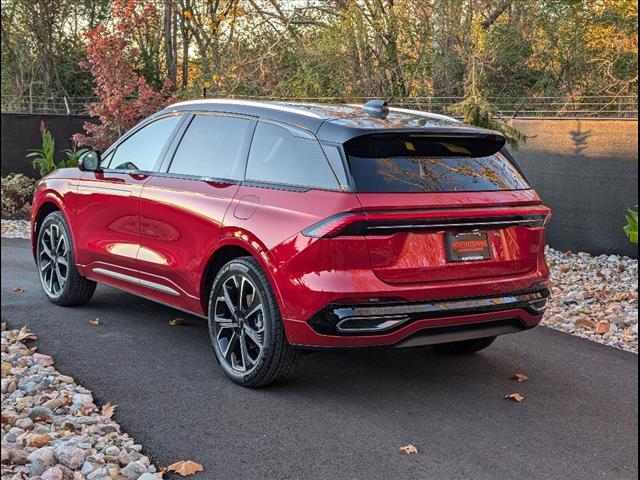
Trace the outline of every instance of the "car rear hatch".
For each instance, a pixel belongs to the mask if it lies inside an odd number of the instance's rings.
[[[504,148],[504,137],[493,133],[433,135],[421,133],[386,133],[357,137],[344,145],[355,190],[363,209],[362,216],[343,219],[365,236],[372,267],[379,279],[392,284],[439,282],[516,275],[535,270],[544,250],[544,227],[551,213],[544,207]]]

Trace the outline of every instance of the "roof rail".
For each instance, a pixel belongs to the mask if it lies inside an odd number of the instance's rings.
[[[205,104],[224,104],[241,106],[256,107],[298,114],[317,119],[322,119],[323,117],[315,113],[303,108],[297,108],[276,103],[236,99],[199,99],[180,102],[168,106],[167,108],[192,105]]]
[[[460,120],[454,117],[446,115],[416,110],[394,107],[390,107],[389,110],[394,112],[403,113],[413,114],[414,115],[427,117],[435,119],[445,120],[452,121],[458,123],[462,123]]]

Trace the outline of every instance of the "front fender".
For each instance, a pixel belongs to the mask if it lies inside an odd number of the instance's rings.
[[[73,246],[74,258],[77,258],[77,244],[75,236],[75,213],[76,191],[77,186],[71,186],[67,180],[52,178],[44,178],[38,183],[35,191],[31,214],[31,234],[32,252],[35,261],[37,239],[36,232],[39,226],[39,222],[43,221],[43,211],[51,211],[56,210],[60,211],[67,223]]]

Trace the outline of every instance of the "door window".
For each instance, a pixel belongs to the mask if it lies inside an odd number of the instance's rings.
[[[181,115],[172,115],[172,116],[161,118],[143,127],[119,144],[111,157],[108,168],[111,169],[133,171],[153,171],[159,156],[181,118]]]
[[[246,176],[248,180],[323,189],[339,190],[339,184],[317,140],[311,134],[292,128],[287,128],[269,123],[260,122],[256,128],[252,143],[248,161]]]
[[[178,147],[169,168],[171,173],[226,179],[241,180],[244,163],[243,146],[251,130],[252,122],[247,119],[214,115],[196,115],[191,122]]]

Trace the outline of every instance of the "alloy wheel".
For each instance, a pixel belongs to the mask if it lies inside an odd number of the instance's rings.
[[[67,280],[69,269],[69,250],[66,238],[59,225],[53,223],[46,227],[40,239],[38,247],[38,263],[40,279],[43,287],[49,295],[55,297],[61,294]]]
[[[216,294],[213,315],[213,334],[222,360],[234,373],[243,374],[251,372],[258,364],[264,351],[265,332],[264,305],[260,294],[254,282],[246,276],[239,274],[235,274],[223,281]]]

